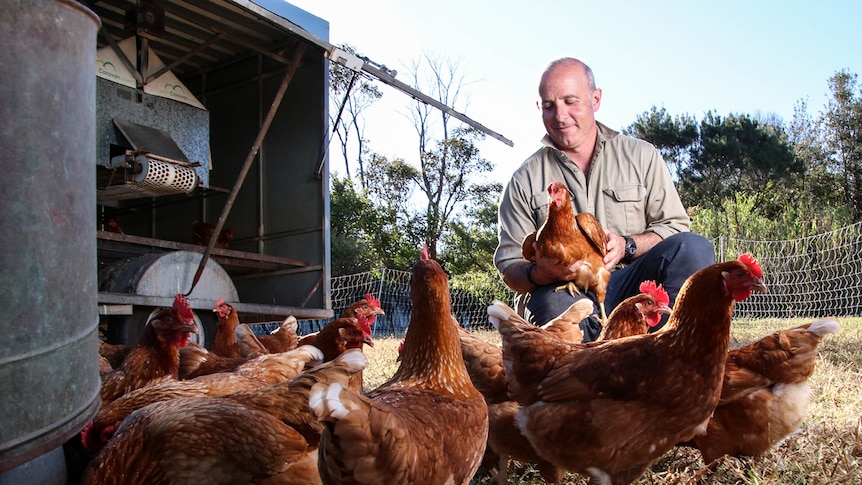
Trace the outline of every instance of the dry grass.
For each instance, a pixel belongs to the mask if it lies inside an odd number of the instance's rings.
[[[819,352],[817,366],[811,379],[812,401],[805,420],[799,430],[763,456],[750,458],[721,458],[707,469],[696,450],[677,448],[662,457],[637,484],[642,485],[673,484],[725,484],[744,485],[789,484],[797,485],[862,484],[862,364],[862,318],[842,318],[840,334],[826,336]],[[372,389],[386,381],[397,369],[396,355],[400,339],[388,338],[376,340],[373,348],[365,350],[369,363],[364,374],[367,389]],[[759,320],[734,322],[731,338],[731,347],[742,346],[776,330],[793,327],[810,320]],[[543,483],[536,470],[528,464],[511,463],[509,469],[509,484],[536,484]],[[477,485],[495,484],[496,480],[492,474],[481,470],[472,482]],[[566,474],[563,485],[586,484],[586,479],[576,474]],[[499,343],[499,334],[493,331],[476,333],[489,341]]]

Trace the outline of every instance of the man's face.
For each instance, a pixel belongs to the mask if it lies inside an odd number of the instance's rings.
[[[588,78],[582,66],[574,63],[557,65],[544,75],[540,84],[539,91],[543,122],[548,134],[560,150],[578,150],[582,146],[592,147],[595,138],[595,113],[599,108],[601,100],[601,90],[591,88]]]

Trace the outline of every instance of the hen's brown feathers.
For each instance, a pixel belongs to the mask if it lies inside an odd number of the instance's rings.
[[[831,319],[822,319],[809,324],[773,333],[749,345],[732,350],[727,356],[719,403],[707,427],[705,434],[696,436],[688,444],[700,449],[706,464],[727,453],[736,456],[754,456],[766,452],[779,441],[798,428],[802,421],[810,400],[810,387],[807,382],[814,369],[817,349],[825,334],[838,332],[838,321]]]
[[[363,367],[366,361],[360,352],[349,352],[330,363],[324,364],[279,384],[222,396],[175,399],[152,404],[132,413],[121,425],[116,434],[90,464],[83,483],[92,485],[128,483],[204,483],[217,485],[264,484],[320,484],[316,466],[316,446],[320,425],[308,410],[308,391],[314,383],[337,383],[346,385],[349,375]]]
[[[522,243],[522,255],[526,260],[536,262],[536,256],[533,241],[539,247],[542,256],[557,259],[563,266],[570,266],[581,260],[582,264],[575,281],[569,282],[582,290],[593,291],[599,304],[603,323],[608,322],[604,306],[607,286],[610,280],[610,271],[605,267],[603,259],[607,252],[608,239],[604,229],[593,214],[587,213],[574,214],[568,189],[565,185],[559,182],[552,182],[548,187],[549,205],[547,218],[537,231],[528,235]]]
[[[614,484],[630,483],[637,479],[652,462],[677,443],[691,437],[704,425],[718,403],[734,300],[747,298],[752,290],[765,291],[756,263],[752,258],[746,261],[732,261],[714,265],[695,273],[683,286],[666,330],[657,333],[583,345],[560,342],[525,321],[504,305],[497,303],[489,308],[489,316],[500,330],[503,340],[503,356],[509,382],[510,395],[523,405],[517,419],[522,431],[540,454],[556,465],[575,472],[606,474]]]
[[[193,311],[184,297],[177,295],[173,306],[159,311],[148,321],[137,342],[131,349],[120,367],[103,377],[100,393],[102,404],[112,401],[126,393],[145,386],[151,381],[167,377],[177,380],[179,371],[179,348],[187,345],[190,333],[197,333]]]
[[[232,358],[241,357],[238,344],[235,335],[235,330],[240,325],[237,313],[232,305],[226,303],[223,299],[219,299],[215,304],[213,311],[217,315],[218,320],[212,347],[212,352],[223,357],[228,357]]]
[[[364,396],[346,390],[340,385],[314,385],[309,402],[318,419],[326,423],[319,454],[321,477],[324,483],[442,483],[467,484],[479,466],[487,435],[487,408],[481,395],[471,383],[461,356],[457,325],[451,314],[447,277],[437,262],[425,258],[414,265],[411,281],[411,297],[413,308],[399,368],[391,380]]]

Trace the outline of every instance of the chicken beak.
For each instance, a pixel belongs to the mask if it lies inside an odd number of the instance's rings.
[[[376,315],[385,315],[385,313],[383,309],[381,308],[377,308],[374,313]]]
[[[672,314],[672,309],[670,306],[666,305],[661,305],[655,310],[659,313],[664,314]]]
[[[365,335],[362,342],[370,347],[374,347],[374,343],[372,337],[369,335]]]
[[[768,293],[768,289],[764,282],[763,282],[761,278],[756,278],[754,283],[751,288],[752,291],[757,291],[764,294]]]

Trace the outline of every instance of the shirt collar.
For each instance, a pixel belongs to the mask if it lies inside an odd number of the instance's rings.
[[[620,133],[608,127],[602,123],[597,121],[597,145],[612,139],[619,135]],[[558,149],[549,135],[545,134],[541,140],[542,145],[549,147],[559,152],[559,149]]]

